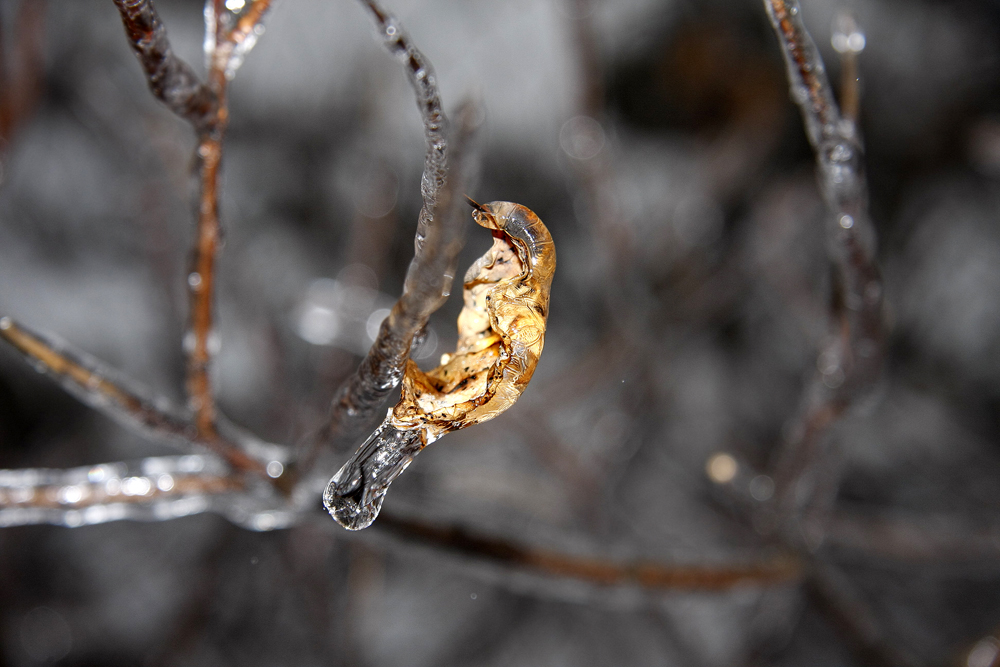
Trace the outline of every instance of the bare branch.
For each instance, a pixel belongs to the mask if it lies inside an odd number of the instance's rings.
[[[34,109],[42,90],[42,81],[44,77],[44,62],[43,51],[46,2],[22,2],[17,14],[13,33],[14,43],[10,54],[6,53],[2,35],[0,35],[0,147],[10,139],[16,127],[25,121]]]
[[[209,448],[222,457],[236,470],[264,473],[264,466],[240,450],[238,446],[218,437],[202,438],[189,419],[172,408],[169,401],[162,397],[154,397],[144,390],[134,387],[133,383],[98,360],[50,336],[34,332],[5,317],[0,320],[0,336],[14,347],[37,369],[47,375],[75,397],[124,425],[151,437],[170,440],[175,443],[194,444]]]
[[[915,667],[926,663],[904,649],[897,648],[890,640],[873,610],[843,571],[833,564],[814,562],[807,589],[816,605],[842,635],[858,659],[859,664],[874,665],[882,667]]]
[[[168,39],[166,30],[150,0],[114,0],[119,11],[130,44],[145,72],[151,91],[175,113],[190,122],[200,133],[212,131],[217,119],[217,109],[219,102],[209,88],[201,81],[190,67],[173,53]]]
[[[640,561],[622,562],[542,550],[500,539],[476,534],[458,526],[439,526],[383,514],[376,526],[407,540],[466,559],[470,558],[509,570],[524,571],[552,578],[571,579],[599,586],[633,586],[650,591],[724,591],[747,585],[769,586],[799,582],[804,573],[802,564],[796,556],[784,554],[737,563],[687,565]]]
[[[931,515],[910,515],[894,512],[872,516],[837,512],[832,516],[826,530],[824,542],[825,547],[887,559],[926,563],[995,562],[1000,555],[1000,525],[978,525],[961,516],[945,514]]]

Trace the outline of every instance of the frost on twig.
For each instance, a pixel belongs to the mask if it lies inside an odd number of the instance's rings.
[[[788,72],[792,97],[801,110],[808,139],[815,151],[820,187],[831,216],[828,232],[828,249],[837,272],[833,308],[835,334],[821,352],[818,361],[818,374],[807,391],[804,405],[779,460],[776,478],[781,512],[794,520],[820,495],[832,500],[836,486],[818,474],[822,443],[830,428],[864,390],[874,384],[882,364],[882,285],[875,259],[875,234],[868,212],[867,190],[864,175],[863,149],[855,122],[840,113],[819,52],[803,23],[797,0],[763,0],[781,45]]]
[[[51,336],[34,332],[4,316],[0,321],[0,336],[15,348],[38,370],[53,379],[65,390],[80,400],[122,424],[145,435],[187,445],[196,444],[213,450],[238,471],[263,471],[263,464],[247,455],[235,445],[220,438],[205,439],[200,436],[189,418],[173,408],[165,397],[152,397],[147,391],[135,387],[134,383],[96,359]]]
[[[338,391],[333,399],[330,419],[323,440],[350,440],[372,422],[378,408],[400,380],[414,338],[424,327],[430,315],[444,302],[451,290],[458,255],[464,242],[464,226],[460,208],[463,145],[475,128],[476,114],[474,106],[468,103],[457,116],[458,122],[452,140],[457,146],[448,156],[447,120],[444,114],[433,70],[395,20],[371,0],[363,2],[371,12],[390,52],[402,61],[415,94],[423,123],[426,151],[421,186],[423,202],[419,215],[415,240],[415,253],[407,272],[402,294],[383,323],[373,345],[356,372]]]
[[[73,527],[123,520],[159,521],[206,512],[219,513],[235,523],[254,530],[268,530],[288,526],[296,517],[278,503],[268,502],[268,495],[247,493],[251,480],[234,477],[227,466],[213,456],[186,455],[170,457],[152,457],[133,462],[111,463],[63,470],[45,469],[0,470],[0,527],[46,523]]]

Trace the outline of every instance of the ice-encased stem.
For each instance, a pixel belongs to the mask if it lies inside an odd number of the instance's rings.
[[[218,100],[209,88],[199,79],[190,66],[175,55],[170,45],[165,28],[150,0],[114,0],[120,14],[131,47],[143,68],[150,88],[154,95],[179,116],[189,121],[200,132],[209,131],[215,123]]]
[[[323,495],[324,504],[336,521],[348,530],[360,530],[369,526],[378,515],[388,487],[397,476],[405,470],[416,454],[428,444],[423,428],[400,429],[391,424],[391,409],[384,422],[343,466],[331,480]]]
[[[176,444],[201,446],[213,450],[236,470],[264,473],[264,465],[243,451],[241,447],[223,437],[204,438],[198,432],[189,416],[174,408],[166,398],[154,395],[92,356],[51,335],[30,330],[7,316],[0,319],[0,337],[12,346],[37,370],[54,380],[66,391],[81,401],[125,426],[154,438],[164,439]]]
[[[70,469],[40,469],[0,470],[0,527],[19,525],[51,524],[75,527],[121,520],[159,521],[206,512],[218,513],[237,524],[253,530],[269,530],[286,527],[298,520],[300,513],[262,483],[233,476],[227,465],[215,456],[185,455],[181,456],[152,457],[130,462],[107,463]]]
[[[423,123],[426,149],[421,188],[423,201],[414,242],[415,252],[407,272],[403,292],[379,330],[377,338],[356,372],[337,392],[333,399],[330,418],[321,440],[353,439],[373,420],[380,405],[400,380],[414,337],[425,325],[431,313],[438,309],[450,293],[459,253],[464,241],[464,220],[458,211],[463,148],[477,123],[474,105],[467,104],[457,116],[458,123],[451,137],[454,147],[449,151],[447,134],[448,126],[432,68],[394,18],[370,0],[361,0],[372,14],[390,52],[402,61],[415,95]]]
[[[775,475],[779,490],[776,498],[785,514],[795,518],[818,496],[835,494],[835,484],[826,483],[826,490],[820,489],[822,443],[829,430],[859,395],[874,383],[881,367],[883,337],[881,276],[875,260],[875,231],[868,212],[868,195],[864,172],[864,153],[856,122],[840,113],[818,49],[804,25],[798,0],[764,0],[764,4],[782,48],[793,99],[801,110],[808,139],[815,152],[820,189],[831,215],[827,229],[828,251],[836,270],[837,284],[832,312],[836,333],[820,353],[820,372],[808,387],[804,403],[790,430],[792,435],[784,447]],[[814,489],[807,493],[801,492],[802,487]]]

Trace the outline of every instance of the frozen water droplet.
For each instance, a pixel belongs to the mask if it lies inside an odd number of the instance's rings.
[[[284,470],[283,464],[279,461],[273,460],[268,463],[266,467],[266,471],[269,477],[273,478],[277,478],[281,476]]]
[[[391,412],[385,421],[332,478],[323,495],[324,504],[335,520],[348,530],[360,530],[369,526],[377,517],[390,484],[409,464],[413,458],[425,445],[422,429],[398,429],[389,423]]]
[[[2,317],[0,320],[0,330],[6,330],[11,328],[12,324],[12,320],[8,317]]]
[[[197,272],[192,272],[188,277],[187,281],[189,286],[193,289],[197,290],[202,284],[202,279],[201,275]]]
[[[854,224],[854,220],[852,216],[845,214],[839,219],[840,226],[845,229],[851,229]]]

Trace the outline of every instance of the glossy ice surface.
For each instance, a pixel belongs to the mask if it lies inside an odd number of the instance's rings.
[[[495,244],[467,270],[464,282],[464,307],[458,318],[458,342],[454,353],[443,355],[439,366],[425,373],[411,360],[406,364],[400,401],[388,414],[384,422],[332,479],[324,494],[324,503],[336,520],[347,529],[359,530],[373,523],[388,487],[422,448],[449,432],[497,417],[515,402],[527,386],[543,348],[551,282],[555,268],[555,250],[550,234],[538,217],[524,206],[508,202],[494,202],[475,208],[474,221],[493,232]]]

